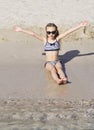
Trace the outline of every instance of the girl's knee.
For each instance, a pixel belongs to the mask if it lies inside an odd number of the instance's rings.
[[[57,71],[63,71],[63,70],[60,66],[59,68],[58,66]]]
[[[55,72],[57,70],[53,67],[49,67],[48,66],[44,67],[47,68],[45,69],[51,72]]]
[[[57,72],[55,68],[53,66],[53,69],[52,67],[50,71],[53,73],[54,71],[56,73]]]

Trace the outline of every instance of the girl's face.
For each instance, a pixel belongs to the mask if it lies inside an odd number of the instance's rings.
[[[55,38],[56,32],[57,32],[55,27],[47,27],[46,31],[47,37],[54,38]]]

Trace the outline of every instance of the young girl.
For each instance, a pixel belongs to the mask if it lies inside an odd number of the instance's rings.
[[[44,43],[44,49],[46,54],[46,58],[45,67],[48,71],[50,71],[52,77],[56,82],[56,83],[60,85],[61,84],[66,84],[67,82],[67,78],[64,73],[63,70],[62,65],[58,57],[59,55],[60,44],[59,41],[69,34],[81,28],[81,27],[85,27],[87,24],[87,22],[85,21],[81,23],[77,26],[70,29],[64,33],[63,34],[59,34],[59,32],[57,26],[53,23],[48,23],[45,28],[46,33],[46,37],[40,35],[32,31],[25,30],[21,28],[16,26],[14,30],[17,32],[21,32],[26,33],[30,35],[35,37],[36,38],[40,40]]]

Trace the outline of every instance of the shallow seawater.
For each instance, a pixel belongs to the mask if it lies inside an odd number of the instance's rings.
[[[88,129],[93,130],[94,128],[94,99],[90,100],[72,100],[68,101],[63,99],[25,99],[9,99],[7,100],[3,99],[5,100],[0,100],[0,129],[5,130],[63,130],[61,129],[68,130],[86,130]]]

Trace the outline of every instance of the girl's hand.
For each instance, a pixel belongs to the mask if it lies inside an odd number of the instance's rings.
[[[19,32],[23,31],[21,30],[23,29],[17,26],[15,26],[14,29],[14,31]]]
[[[87,26],[88,22],[86,21],[82,22],[81,21],[80,26],[83,27]]]

